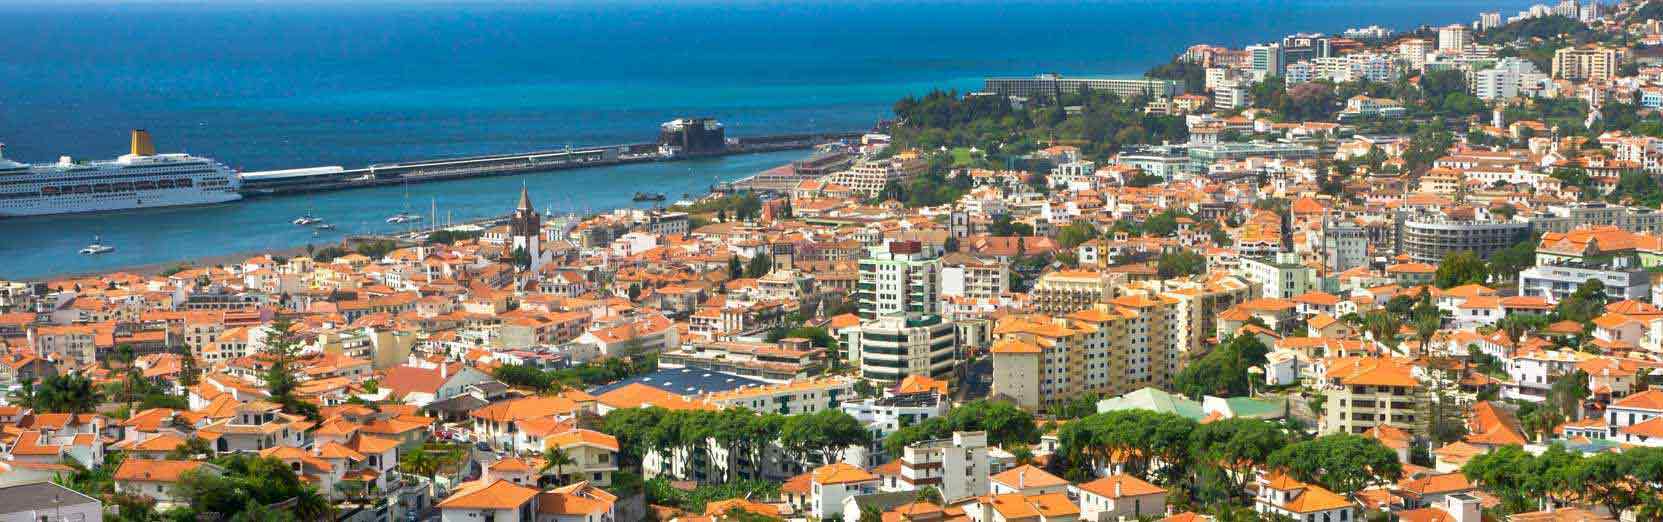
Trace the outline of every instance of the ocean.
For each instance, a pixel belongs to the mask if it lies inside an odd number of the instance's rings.
[[[886,116],[896,98],[935,89],[977,90],[984,76],[1041,73],[1135,75],[1197,43],[1238,46],[1298,31],[1330,32],[1371,24],[1399,29],[1471,21],[1482,10],[1518,11],[1530,2],[1449,0],[1114,1],[1083,3],[1052,1],[703,1],[413,2],[364,1],[170,2],[123,0],[48,2],[0,1],[0,79],[0,138],[10,159],[45,163],[58,157],[109,158],[124,152],[129,128],[148,128],[162,151],[189,151],[247,171],[327,165],[354,167],[378,162],[654,140],[658,123],[680,116],[712,116],[726,123],[730,136],[867,129]],[[316,240],[286,222],[307,209],[363,232],[408,203],[425,211],[431,199],[458,219],[506,213],[522,183],[552,211],[582,211],[627,205],[633,191],[688,192],[801,157],[800,152],[441,183],[378,189],[267,199],[217,207],[0,221],[0,277],[31,278],[298,245]],[[118,252],[93,258],[72,255],[97,233]]]

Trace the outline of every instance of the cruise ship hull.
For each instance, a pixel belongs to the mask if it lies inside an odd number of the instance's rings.
[[[237,174],[211,159],[181,153],[157,154],[146,131],[136,129],[132,134],[131,152],[113,160],[95,161],[76,161],[66,156],[52,164],[29,165],[6,159],[0,143],[0,218],[125,211],[130,210],[225,203],[241,199]]]
[[[181,192],[174,190],[157,190],[152,193],[96,194],[70,205],[65,205],[63,201],[43,198],[36,201],[21,201],[0,208],[0,218],[11,218],[52,215],[114,212],[158,208],[208,205],[232,202],[243,198],[238,192],[204,191]]]

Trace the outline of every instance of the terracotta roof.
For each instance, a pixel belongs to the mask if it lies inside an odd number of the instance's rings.
[[[1042,469],[1031,465],[1023,465],[1005,471],[991,477],[991,480],[1018,490],[1024,490],[1028,488],[1043,488],[1070,485],[1068,481],[1049,473]]]
[[[737,509],[759,515],[778,518],[782,515],[776,506],[754,502],[746,499],[735,498],[707,503],[704,514],[708,516],[716,516],[724,514],[733,509]]]
[[[1117,474],[1078,485],[1079,488],[1097,495],[1110,498],[1121,498],[1127,496],[1138,496],[1165,493],[1164,489],[1130,475],[1122,474]]]
[[[1663,411],[1663,391],[1653,389],[1633,394],[1613,402],[1610,407],[1617,408],[1637,409],[1648,410]]]
[[[605,433],[584,429],[574,429],[551,435],[544,439],[545,446],[551,446],[563,448],[580,445],[586,445],[604,448],[614,451],[618,451],[620,447],[616,438]]]
[[[537,489],[519,485],[500,479],[487,484],[481,484],[477,481],[461,484],[452,495],[437,504],[442,509],[516,509],[530,501],[540,493]]]
[[[1397,484],[1398,488],[1418,496],[1441,494],[1459,492],[1474,489],[1476,486],[1469,482],[1463,473],[1458,472],[1438,475],[1432,475],[1416,479],[1409,479],[1401,481]]]
[[[136,459],[125,459],[112,478],[119,481],[172,482],[177,482],[183,473],[195,470],[206,463],[197,461],[154,460]]]
[[[813,482],[820,484],[840,484],[872,481],[876,481],[878,477],[858,467],[844,463],[834,463],[817,468],[812,472]]]

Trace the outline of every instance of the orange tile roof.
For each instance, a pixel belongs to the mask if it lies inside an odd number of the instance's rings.
[[[1613,402],[1610,407],[1614,408],[1640,409],[1645,410],[1663,411],[1663,390],[1652,389],[1633,394]]]
[[[604,448],[614,451],[618,451],[620,447],[616,438],[605,433],[584,429],[574,429],[548,436],[544,439],[545,447],[550,446],[564,448],[581,445],[585,445]]]
[[[471,412],[470,416],[490,421],[505,422],[561,415],[572,415],[580,408],[574,400],[556,396],[534,396],[497,402]]]
[[[778,518],[782,515],[776,506],[754,502],[746,499],[736,498],[711,502],[707,504],[704,513],[708,516],[715,516],[722,515],[733,509],[737,509],[759,515]]]
[[[177,482],[183,473],[195,470],[206,463],[198,461],[155,460],[136,459],[125,459],[112,478],[118,481],[171,482]]]
[[[878,480],[878,477],[858,467],[840,462],[819,467],[812,471],[812,479],[814,483],[823,484],[841,484],[874,481]]]
[[[516,509],[538,496],[539,490],[499,479],[487,484],[481,484],[477,481],[461,484],[452,495],[437,504],[442,509]]]
[[[992,476],[991,480],[1019,490],[1030,488],[1044,488],[1071,484],[1066,480],[1049,473],[1042,469],[1032,465],[1022,465]]]
[[[1109,498],[1121,498],[1127,496],[1138,496],[1165,493],[1164,489],[1133,476],[1124,474],[1116,474],[1079,485],[1079,488],[1097,495]]]
[[[1476,487],[1460,472],[1432,475],[1416,479],[1408,479],[1398,482],[1397,487],[1418,496],[1452,493],[1471,490]]]

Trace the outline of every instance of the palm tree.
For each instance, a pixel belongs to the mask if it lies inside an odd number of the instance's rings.
[[[542,455],[544,464],[538,472],[545,473],[552,469],[555,471],[555,482],[563,485],[564,479],[563,468],[577,463],[565,450],[558,447],[546,447]]]
[[[25,379],[20,384],[19,389],[11,393],[9,399],[13,403],[28,408],[34,408],[35,392],[34,379]]]
[[[426,477],[432,480],[439,467],[439,460],[424,449],[412,452],[401,459],[400,466],[403,472],[414,475]]]
[[[1413,327],[1419,344],[1418,349],[1418,356],[1427,356],[1430,352],[1430,344],[1441,327],[1442,316],[1436,308],[1418,309],[1414,315]]]
[[[291,508],[294,516],[299,520],[317,522],[334,520],[336,512],[334,504],[325,497],[314,487],[306,487],[299,491]]]

